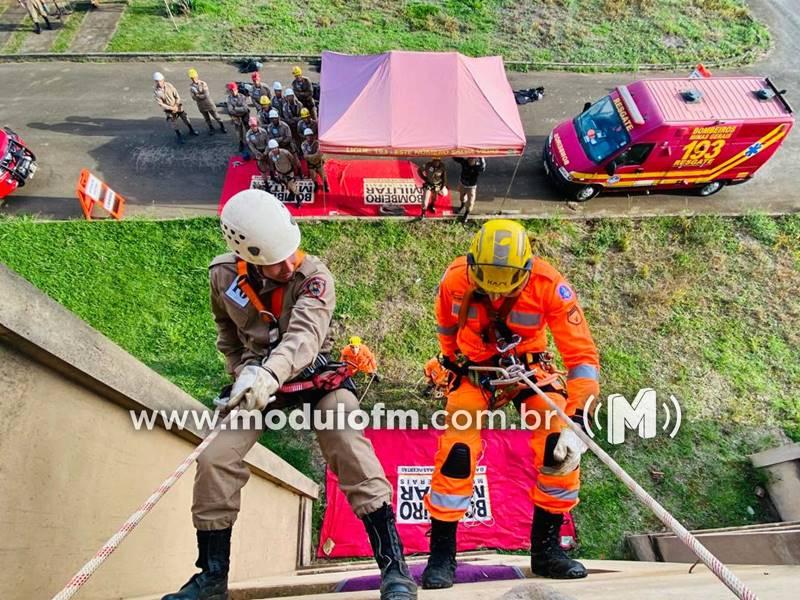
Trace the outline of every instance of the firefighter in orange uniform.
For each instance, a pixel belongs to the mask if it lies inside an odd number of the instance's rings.
[[[340,361],[348,365],[350,377],[360,372],[372,377],[379,381],[380,379],[377,373],[377,365],[375,357],[371,350],[365,345],[360,337],[356,336],[352,336],[349,340],[349,344],[342,349]]]
[[[533,256],[527,233],[521,224],[507,220],[489,220],[474,237],[468,255],[459,257],[449,266],[440,283],[435,304],[439,341],[444,363],[456,376],[448,391],[446,409],[449,416],[458,410],[471,414],[494,407],[494,400],[500,396],[483,374],[468,368],[479,365],[497,365],[501,355],[497,347],[517,336],[516,356],[536,372],[542,388],[574,421],[582,424],[582,408],[590,396],[599,396],[599,356],[574,291],[558,271],[542,259]],[[588,575],[583,565],[567,556],[560,547],[559,530],[565,513],[577,506],[580,478],[579,463],[586,446],[557,416],[547,422],[543,416],[549,407],[527,387],[519,389],[514,401],[519,409],[524,404],[529,426],[537,422],[531,416],[535,410],[541,417],[541,425],[531,432],[532,465],[539,471],[537,485],[529,492],[535,509],[531,537],[531,563],[534,574],[555,578],[580,578]],[[448,422],[439,442],[431,488],[424,501],[432,520],[430,555],[423,577],[423,588],[430,589],[452,587],[455,570],[457,524],[470,506],[476,462],[481,454],[480,421],[476,419],[466,428],[462,417]],[[547,351],[546,327],[550,330],[568,372],[565,383],[552,366],[552,354]]]
[[[424,391],[425,395],[433,395],[436,397],[442,397],[445,391],[448,387],[452,378],[452,372],[445,368],[441,363],[440,357],[433,357],[426,362],[423,369],[425,378],[428,383]]]

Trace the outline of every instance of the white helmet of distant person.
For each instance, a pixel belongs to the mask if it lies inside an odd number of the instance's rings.
[[[154,72],[153,75],[153,81],[164,81],[164,75],[160,72]]]
[[[285,205],[274,196],[266,191],[255,189],[247,189],[232,196],[225,205],[221,214],[221,228],[227,244],[231,251],[248,263],[259,265],[271,265],[280,263],[292,256],[299,248],[301,237],[300,230],[295,220]]]
[[[273,109],[269,111],[268,116],[270,119],[275,118],[279,118],[279,114],[277,110]]]
[[[290,96],[294,96],[294,92],[292,88],[287,88],[286,93],[285,91],[285,96],[289,97]]]
[[[275,81],[273,84],[273,91],[277,90],[281,90],[282,92],[282,85],[279,81]]]
[[[268,147],[270,150],[279,148],[279,143],[274,139],[270,139],[268,142]]]
[[[312,129],[310,128],[306,128],[303,133],[304,136],[314,135],[314,133]]]

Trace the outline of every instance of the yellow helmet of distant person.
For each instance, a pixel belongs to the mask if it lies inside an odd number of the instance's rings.
[[[266,95],[262,95],[259,100],[260,105],[265,107],[271,105],[271,100]]]
[[[307,108],[303,107],[300,111],[300,116],[301,118],[305,118],[310,116],[310,112]]]
[[[358,336],[352,336],[349,340],[349,344],[353,346],[357,346],[362,344],[362,339]]]
[[[303,74],[303,69],[302,69],[299,67],[294,67],[292,70],[292,75],[294,75],[296,77]]]
[[[492,295],[511,295],[522,287],[527,281],[533,265],[533,259],[531,245],[525,228],[518,222],[502,219],[495,219],[486,222],[474,236],[467,257],[471,281],[481,290]]]
[[[188,69],[187,74],[189,78],[193,79],[198,77],[198,73],[196,69],[192,68]]]

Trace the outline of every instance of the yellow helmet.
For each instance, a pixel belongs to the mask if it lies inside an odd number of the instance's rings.
[[[262,106],[268,106],[271,104],[271,100],[266,96],[264,95],[260,97],[259,102]]]
[[[302,118],[309,117],[310,115],[310,111],[306,108],[305,107],[300,110],[300,117]]]
[[[486,222],[473,238],[467,258],[471,280],[481,290],[489,294],[510,295],[524,285],[532,268],[533,260],[531,245],[525,228],[518,222],[502,219],[494,219]]]
[[[349,344],[354,346],[363,344],[362,343],[362,339],[358,336],[352,336],[349,340]]]
[[[296,76],[302,75],[302,70],[299,66],[295,66],[294,68],[293,66],[292,73],[295,77]]]
[[[193,79],[198,77],[198,73],[196,69],[192,68],[189,68],[187,72],[188,77]]]

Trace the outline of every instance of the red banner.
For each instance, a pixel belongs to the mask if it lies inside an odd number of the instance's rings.
[[[533,507],[528,492],[535,485],[536,477],[529,445],[530,433],[525,431],[486,430],[482,432],[484,450],[477,467],[472,503],[458,530],[458,551],[491,548],[509,550],[529,549]],[[378,457],[394,490],[393,502],[399,533],[408,554],[429,552],[429,542],[426,533],[430,526],[430,519],[421,499],[429,489],[439,432],[434,430],[367,430],[366,435],[372,442]],[[328,470],[326,480],[327,505],[322,527],[317,555],[322,558],[345,557],[365,557],[373,555],[363,526],[352,511],[345,497],[338,488],[336,477]],[[568,513],[561,531],[563,548],[574,547],[576,535],[572,518]]]
[[[416,172],[416,164],[406,160],[354,160],[348,161],[329,159],[324,165],[329,184],[329,192],[324,192],[320,181],[316,192],[303,164],[303,175],[298,181],[302,204],[298,209],[294,203],[288,203],[288,192],[283,186],[264,181],[254,160],[245,161],[239,156],[234,156],[230,160],[218,207],[219,212],[230,197],[239,191],[253,187],[263,187],[285,202],[290,211],[297,217],[316,217],[339,216],[374,217],[398,216],[415,217],[420,215],[422,196],[421,181]],[[437,199],[435,213],[428,213],[426,217],[434,218],[454,215],[452,194]]]

